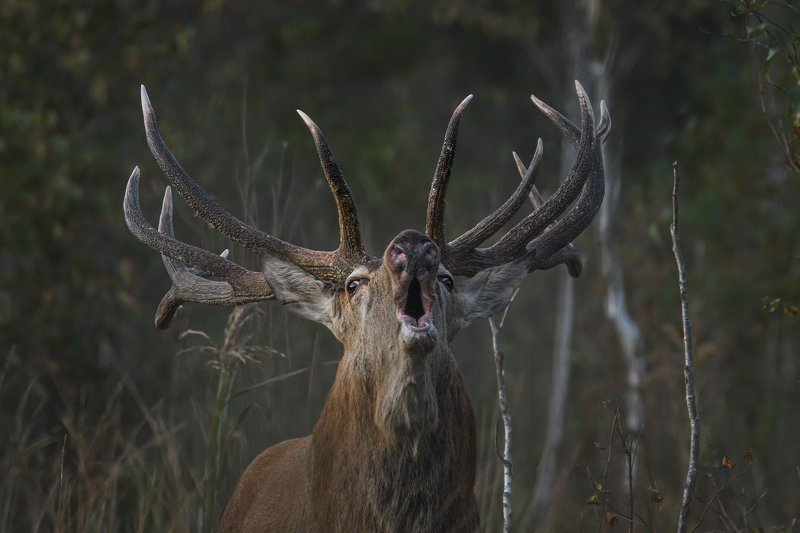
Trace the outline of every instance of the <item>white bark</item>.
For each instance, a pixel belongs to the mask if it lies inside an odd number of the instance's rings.
[[[679,533],[686,533],[688,526],[688,521],[694,489],[696,482],[699,459],[700,418],[698,413],[694,379],[694,360],[693,343],[689,313],[689,303],[685,264],[681,253],[678,222],[679,206],[678,196],[679,178],[677,161],[673,165],[673,221],[671,227],[671,234],[673,246],[673,251],[677,264],[681,302],[681,311],[683,330],[684,358],[685,398],[690,425],[690,454],[677,529]]]
[[[619,344],[627,366],[623,426],[628,435],[640,434],[645,425],[645,412],[640,390],[646,371],[646,359],[642,349],[642,338],[639,326],[628,311],[622,264],[616,253],[614,226],[622,190],[621,169],[623,131],[618,124],[602,148],[604,158],[606,194],[598,216],[598,230],[601,249],[602,276],[605,282],[605,314],[614,326]],[[604,100],[613,108],[609,74],[610,64],[613,60],[613,51],[602,61],[595,61],[590,68],[595,88],[600,98]],[[635,461],[629,461],[628,468],[619,470],[619,487],[626,487],[632,494],[637,481],[639,470]],[[637,446],[637,455],[641,454],[641,446]]]
[[[503,493],[502,497],[503,509],[503,533],[510,533],[513,516],[512,503],[512,479],[513,475],[512,450],[512,426],[505,375],[504,362],[504,353],[502,349],[499,336],[508,309],[507,307],[498,324],[493,317],[489,321],[492,334],[492,340],[496,369],[496,375],[498,386],[498,400],[504,428],[504,444],[502,457],[503,467]]]
[[[570,277],[566,269],[559,271],[559,289],[557,309],[557,316],[550,399],[548,407],[548,415],[544,445],[536,483],[526,522],[542,515],[550,501],[557,472],[556,468],[557,451],[563,439],[564,414],[569,383],[570,359],[574,318],[574,279]]]
[[[569,384],[570,364],[574,318],[574,279],[570,277],[566,269],[559,269],[559,277],[551,385],[545,437],[533,496],[529,505],[522,525],[524,530],[530,530],[532,523],[547,520],[547,507],[551,499],[557,473],[557,452],[563,438],[564,415]],[[568,142],[562,140],[560,170],[562,176],[567,175],[574,161],[571,147]],[[567,107],[574,106],[573,98],[569,98],[569,103]],[[582,54],[575,51],[576,58]]]
[[[643,380],[646,367],[646,360],[642,350],[641,330],[627,309],[623,269],[615,250],[613,224],[616,217],[622,188],[621,181],[621,161],[623,132],[617,124],[607,144],[603,146],[606,187],[606,195],[598,217],[598,228],[601,246],[602,270],[606,285],[605,306],[605,314],[614,325],[618,340],[627,364],[627,386],[625,408],[625,428],[628,433],[639,433],[645,422],[643,405],[639,389]],[[607,61],[593,63],[591,70],[599,96],[607,102],[613,104],[608,73],[609,66]]]

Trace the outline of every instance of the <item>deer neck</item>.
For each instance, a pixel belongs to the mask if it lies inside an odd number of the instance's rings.
[[[344,357],[335,382],[312,437],[311,460],[312,499],[318,523],[341,523],[356,531],[373,524],[381,524],[383,530],[436,530],[448,508],[474,504],[473,487],[474,482],[475,444],[473,416],[460,373],[449,350],[445,345],[445,351],[429,354],[425,360],[408,360],[402,370],[375,379],[375,369],[358,368],[358,359]]]

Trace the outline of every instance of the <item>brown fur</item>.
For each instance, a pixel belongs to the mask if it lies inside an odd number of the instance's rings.
[[[342,531],[426,532],[431,531],[477,532],[479,523],[474,491],[476,448],[473,416],[460,373],[447,343],[449,324],[459,322],[448,314],[462,309],[457,292],[451,293],[438,280],[446,272],[439,264],[438,251],[426,236],[409,231],[401,233],[388,248],[381,264],[353,272],[364,282],[354,294],[339,290],[328,305],[329,327],[345,345],[337,376],[312,435],[273,446],[257,457],[245,471],[221,518],[220,531]],[[410,335],[396,315],[413,279],[418,281],[429,306],[432,329],[426,335]],[[324,305],[313,302],[300,309],[305,314],[317,316]]]
[[[305,469],[311,437],[307,437],[285,441],[269,448],[256,457],[244,472],[233,495],[229,501],[219,528],[220,533],[231,533],[243,531],[307,531],[310,515],[308,504],[308,484]]]
[[[475,440],[473,414],[458,373],[437,386],[437,398],[441,420],[437,429],[420,437],[411,430],[389,437],[380,432],[369,415],[374,399],[364,385],[338,379],[312,436],[311,464],[312,482],[311,498],[315,524],[325,524],[332,531],[476,531],[479,524],[473,489],[475,470]]]
[[[445,197],[461,114],[472,98],[470,94],[456,109],[449,124],[429,195],[426,235],[410,229],[398,234],[379,259],[367,255],[362,245],[355,204],[321,131],[303,112],[299,113],[310,129],[339,212],[340,244],[335,252],[319,252],[290,245],[238,221],[202,192],[175,160],[162,139],[144,86],[141,95],[149,146],[175,188],[205,221],[234,241],[258,253],[263,272],[251,272],[223,258],[173,239],[171,189],[166,190],[158,232],[147,223],[138,205],[139,167],[130,177],[124,203],[127,226],[139,240],[162,253],[173,284],[157,311],[156,326],[165,328],[182,302],[234,305],[274,298],[301,316],[327,326],[345,347],[332,389],[312,436],[282,443],[263,452],[248,466],[227,506],[218,529],[225,531],[475,531],[479,525],[473,487],[475,472],[475,431],[473,417],[458,368],[447,343],[474,320],[491,317],[506,307],[527,273],[565,263],[576,277],[581,265],[570,242],[590,223],[602,201],[604,185],[601,145],[611,126],[605,106],[596,132],[591,106],[582,86],[575,82],[582,112],[581,129],[534,97],[534,102],[562,131],[578,151],[575,167],[555,195],[542,205],[532,184],[541,158],[541,139],[529,168],[516,158],[523,181],[507,202],[459,238],[445,244],[443,231]],[[512,218],[530,192],[537,209],[489,248],[477,248]],[[442,263],[442,253],[452,273],[467,277],[455,281]],[[559,222],[555,219],[572,203],[572,208]]]
[[[283,442],[264,451],[247,468],[227,506],[220,527],[220,532],[293,531],[477,531],[479,524],[477,508],[473,492],[476,453],[473,415],[460,377],[457,373],[452,383],[442,386],[440,404],[448,416],[437,430],[414,443],[408,434],[392,442],[380,434],[369,415],[369,404],[374,402],[360,385],[337,380],[312,435]]]

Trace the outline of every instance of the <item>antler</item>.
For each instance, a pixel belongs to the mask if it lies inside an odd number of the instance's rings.
[[[167,147],[160,133],[152,106],[146,91],[142,85],[141,98],[147,141],[154,157],[170,183],[200,217],[233,241],[258,254],[262,262],[275,256],[289,260],[321,280],[338,283],[358,264],[371,259],[365,252],[362,244],[356,207],[346,182],[321,131],[307,115],[297,110],[312,134],[324,173],[337,205],[340,230],[340,245],[335,251],[319,251],[303,248],[281,240],[243,222],[225,210],[194,182]],[[154,229],[146,220],[139,206],[139,168],[136,166],[128,182],[124,203],[125,219],[133,235],[143,243],[161,253],[168,273],[174,284],[159,304],[155,321],[158,328],[166,328],[183,302],[191,302],[233,305],[276,298],[262,272],[250,271],[228,260],[226,253],[218,255],[175,239],[172,224],[172,193],[170,187],[166,189],[160,219],[159,230]]]
[[[160,133],[152,106],[146,91],[142,84],[141,96],[145,127],[148,144],[154,157],[170,183],[200,218],[236,243],[261,255],[280,256],[296,264],[320,279],[338,283],[366,256],[361,242],[356,208],[346,182],[333,159],[331,152],[320,130],[303,112],[299,113],[312,133],[328,183],[337,204],[340,228],[340,246],[334,251],[317,251],[297,246],[265,233],[243,222],[225,210],[194,182],[167,147]]]
[[[446,192],[454,160],[458,133],[462,114],[473,98],[471,93],[456,108],[450,120],[445,134],[442,148],[434,174],[429,195],[426,219],[426,233],[440,248],[444,243],[444,234],[443,230]]]
[[[570,243],[557,253],[552,255],[548,260],[539,262],[531,265],[529,271],[538,270],[545,270],[559,265],[560,264],[565,264],[570,275],[576,278],[580,276],[582,269],[582,263],[578,254],[574,246]],[[535,210],[543,206],[544,200],[540,193],[534,185],[529,194],[528,198]],[[526,173],[526,168],[516,152],[511,152],[522,180]]]
[[[512,228],[495,245],[485,248],[477,247],[498,231],[517,211],[533,188],[533,181],[541,161],[542,143],[540,138],[533,160],[527,168],[519,162],[518,167],[522,176],[522,181],[510,198],[498,209],[461,236],[442,247],[442,261],[453,274],[471,276],[482,270],[525,258],[531,262],[531,269],[548,268],[566,262],[573,276],[580,274],[580,262],[570,244],[590,223],[600,206],[604,193],[603,161],[600,146],[610,128],[610,117],[605,106],[601,102],[601,120],[596,130],[590,101],[582,86],[576,80],[576,90],[580,103],[582,120],[580,130],[560,113],[533,97],[533,102],[551,119],[578,151],[574,166],[552,197],[543,202],[537,191],[532,195],[536,210]],[[435,229],[441,233],[444,205],[443,192],[435,204],[429,200],[428,221],[439,221]],[[448,134],[459,125],[461,104],[448,125]],[[438,167],[431,193],[446,190],[446,178],[437,185]],[[444,159],[452,163],[452,153],[449,158],[444,157],[448,141],[447,134],[440,161]],[[556,220],[574,201],[576,203],[562,220]],[[452,133],[452,145],[454,149],[456,135]],[[449,165],[444,174],[449,175]]]
[[[336,201],[340,230],[340,245],[337,251],[342,257],[352,260],[353,266],[366,257],[362,244],[356,206],[344,177],[334,160],[330,149],[319,127],[301,110],[296,110],[310,131],[315,142],[323,171]]]
[[[157,328],[166,329],[178,308],[185,302],[207,303],[223,305],[235,305],[275,298],[262,273],[248,270],[226,259],[227,254],[218,255],[175,239],[172,223],[172,195],[169,186],[165,192],[158,231],[146,221],[139,204],[139,186],[140,172],[137,166],[129,178],[124,201],[124,211],[127,224],[133,235],[144,244],[162,253],[165,267],[174,284],[161,301],[156,314],[155,323]],[[211,281],[207,277],[218,277],[226,281]],[[193,265],[195,269],[187,268],[186,263]]]

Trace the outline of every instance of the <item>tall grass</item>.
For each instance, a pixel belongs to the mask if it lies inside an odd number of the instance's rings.
[[[204,332],[189,329],[181,335],[184,339],[197,338],[202,342],[184,350],[203,353],[206,364],[214,370],[214,393],[206,404],[196,406],[197,421],[185,416],[185,408],[171,420],[161,400],[148,407],[129,375],[122,374],[108,397],[100,398],[101,413],[92,416],[91,399],[82,396],[74,409],[69,408],[69,402],[54,398],[14,351],[7,353],[0,379],[0,402],[17,402],[13,420],[4,422],[6,437],[0,441],[0,468],[5,474],[0,480],[0,532],[37,531],[79,532],[214,531],[224,506],[223,479],[228,469],[227,457],[239,423],[232,415],[231,404],[238,396],[311,370],[309,366],[273,376],[252,385],[237,388],[237,374],[242,365],[253,365],[281,352],[256,343],[255,333],[263,329],[259,305],[253,304],[232,309],[220,343]],[[132,417],[123,413],[130,404],[140,412]],[[51,408],[56,404],[58,424],[46,410]],[[205,454],[191,454],[192,447],[204,448]],[[15,390],[30,375],[22,390]]]
[[[197,514],[200,530],[212,530],[220,517],[222,503],[220,499],[219,489],[225,466],[223,458],[231,432],[231,402],[233,398],[237,372],[240,364],[255,361],[258,353],[269,350],[251,344],[253,333],[245,326],[257,316],[258,305],[248,304],[234,309],[230,312],[222,343],[216,345],[207,333],[189,330],[181,336],[195,335],[207,340],[207,345],[200,347],[201,351],[210,351],[212,355],[208,362],[217,372],[215,394],[208,418],[208,428],[203,479],[200,484]]]
[[[181,463],[178,435],[182,427],[168,424],[158,409],[147,409],[142,421],[131,427],[122,421],[123,396],[137,395],[127,389],[123,379],[116,384],[99,417],[92,421],[85,410],[73,411],[62,405],[63,411],[58,417],[59,423],[53,427],[44,411],[50,399],[39,378],[34,375],[25,386],[13,418],[5,427],[7,433],[0,448],[0,467],[5,474],[0,480],[0,531],[86,531],[192,531],[188,508],[192,489],[185,483],[185,467]],[[19,383],[28,370],[18,362],[10,369],[9,376]],[[6,400],[15,393],[13,386],[0,388],[0,395]],[[82,398],[79,404],[86,405],[87,399]]]
[[[0,478],[0,532],[23,531],[91,532],[214,531],[224,507],[226,475],[243,414],[233,415],[232,403],[239,397],[282,380],[310,371],[312,367],[296,368],[282,374],[274,370],[283,365],[263,364],[272,357],[287,358],[284,354],[268,346],[273,330],[259,303],[233,308],[221,336],[189,328],[179,336],[188,347],[179,352],[195,352],[212,371],[211,387],[191,387],[203,399],[193,404],[194,418],[184,404],[142,398],[132,376],[115,360],[118,378],[110,383],[111,393],[88,398],[86,392],[58,391],[60,381],[58,373],[41,375],[13,349],[7,352],[0,368],[0,406],[10,406],[0,413],[14,412],[11,420],[0,420],[5,435],[0,441],[0,468],[5,475]],[[257,225],[255,180],[269,152],[267,143],[252,160],[247,147],[245,94],[242,124],[244,151],[240,188],[244,220]],[[286,224],[289,213],[286,209],[292,192],[283,190],[283,171],[272,185],[272,233]],[[237,379],[244,366],[264,366],[265,378],[242,387]]]

